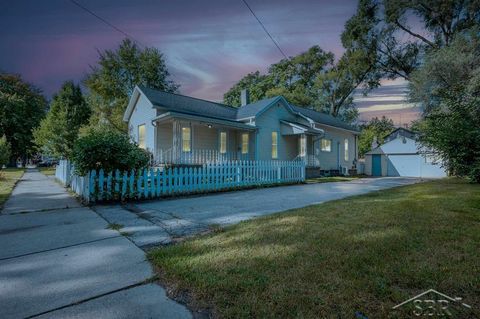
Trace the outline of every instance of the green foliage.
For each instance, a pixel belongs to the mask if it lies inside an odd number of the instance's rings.
[[[3,165],[7,165],[9,162],[11,154],[11,149],[10,145],[5,136],[2,136],[0,139],[0,169],[2,169]]]
[[[34,152],[34,148],[32,136],[33,129],[38,126],[41,120],[44,116],[47,108],[47,103],[40,90],[32,85],[23,81],[20,76],[11,74],[0,73],[0,136],[5,136],[11,147],[11,160],[18,158],[24,159]]]
[[[88,99],[93,111],[93,116],[91,121],[94,126],[99,122],[107,124],[120,131],[127,132],[127,126],[122,120],[124,112],[127,106],[129,97],[133,91],[135,85],[144,85],[156,89],[169,92],[176,92],[179,86],[172,81],[168,79],[170,75],[166,66],[164,58],[161,52],[155,48],[148,48],[142,49],[138,48],[136,44],[128,39],[125,39],[116,51],[108,50],[99,53],[99,59],[98,66],[94,67],[92,72],[85,81],[91,95]]]
[[[250,101],[254,102],[264,98],[282,95],[291,103],[299,106],[312,107],[320,111],[339,117],[348,122],[355,120],[358,114],[353,105],[352,95],[355,89],[368,80],[369,70],[369,59],[361,52],[353,48],[347,50],[338,63],[335,63],[333,53],[324,51],[318,46],[313,46],[308,50],[298,55],[271,65],[267,74],[263,75],[258,71],[248,74],[232,87],[229,91],[224,94],[224,104],[235,106],[240,106],[240,93],[242,89],[248,89],[250,93]]]
[[[473,0],[460,1],[456,0],[409,0],[405,1],[391,0],[361,0],[354,16],[347,21],[345,30],[342,35],[342,39],[347,48],[354,47],[368,53],[373,60],[371,72],[377,76],[392,78],[401,77],[409,81],[413,72],[421,66],[423,56],[428,53],[450,45],[455,35],[479,23],[480,19],[480,2]]]
[[[461,176],[469,176],[473,181],[480,182],[480,42],[480,36],[479,29],[475,28],[470,32],[454,37],[450,46],[434,51],[427,55],[423,67],[412,74],[411,93],[413,99],[422,102],[426,106],[423,119],[416,124],[420,132],[420,140],[426,148],[432,149],[444,160],[452,173]]]
[[[359,139],[359,156],[363,157],[369,150],[370,152],[372,144],[375,138],[378,144],[382,144],[386,135],[390,133],[395,129],[394,124],[392,120],[383,116],[380,119],[376,117],[371,119],[368,123],[360,126],[361,132]]]
[[[79,174],[84,175],[89,171],[95,169],[103,169],[107,172],[113,171],[117,169],[121,171],[129,171],[132,169],[138,169],[146,167],[149,162],[150,156],[148,152],[140,148],[135,144],[131,142],[126,134],[106,129],[96,129],[91,131],[77,140],[74,146],[72,159],[76,169]]]
[[[83,97],[80,87],[76,85],[71,81],[67,81],[62,86],[59,92],[54,96],[48,113],[45,119],[42,120],[39,127],[33,133],[36,144],[42,152],[51,156],[60,157],[70,157],[73,149],[73,146],[77,138],[80,127],[88,123],[91,112],[90,108]]]

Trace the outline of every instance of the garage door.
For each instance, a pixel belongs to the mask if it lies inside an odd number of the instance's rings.
[[[445,177],[446,175],[445,169],[441,165],[441,163],[433,163],[427,160],[421,155],[412,155],[407,154],[403,155],[387,155],[387,176],[396,176],[415,177],[436,178],[441,177]]]
[[[421,176],[421,159],[419,155],[389,155],[387,158],[387,175],[390,176],[418,177]]]

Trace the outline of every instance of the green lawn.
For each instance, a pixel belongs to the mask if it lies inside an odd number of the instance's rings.
[[[38,168],[40,172],[48,176],[52,176],[55,175],[55,167],[40,167]]]
[[[215,316],[229,318],[243,317],[278,318],[355,318],[358,311],[369,318],[395,318],[412,317],[411,306],[404,307],[403,312],[394,312],[391,307],[428,289],[432,288],[453,297],[464,297],[463,302],[473,305],[473,314],[465,315],[471,318],[480,316],[480,185],[474,185],[458,179],[447,179],[382,191],[291,211],[241,223],[210,235],[195,238],[176,245],[154,250],[148,255],[157,267],[161,279],[172,291],[187,300],[186,295],[193,297],[189,303],[192,308],[209,308]]]
[[[23,175],[24,169],[12,168],[9,168],[0,170],[0,210],[12,191],[14,186],[18,179]]]

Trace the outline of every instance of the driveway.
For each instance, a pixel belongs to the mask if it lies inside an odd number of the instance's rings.
[[[207,225],[212,224],[224,225],[236,223],[251,218],[320,203],[393,187],[411,184],[420,181],[415,178],[366,178],[345,182],[323,183],[256,189],[189,198],[173,200],[160,200],[141,204],[137,206],[151,214],[157,212],[170,214],[182,219]]]
[[[31,170],[26,172],[7,202],[0,216],[0,318],[7,318],[145,318],[190,318],[191,314],[185,307],[171,300],[167,297],[163,288],[153,283],[152,279],[153,273],[143,251],[117,231],[108,228],[108,222],[90,209],[83,207],[58,184],[37,171]]]
[[[112,223],[116,223],[123,226],[122,231],[126,232],[132,241],[136,242],[140,246],[145,246],[169,243],[177,238],[195,234],[209,230],[212,225],[224,226],[257,217],[296,208],[317,204],[350,196],[363,194],[374,191],[421,182],[416,178],[368,178],[342,182],[286,186],[248,190],[174,199],[162,199],[125,206],[113,205],[96,206],[94,209],[101,215]]]

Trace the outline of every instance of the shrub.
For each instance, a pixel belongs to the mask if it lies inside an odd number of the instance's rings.
[[[75,166],[76,172],[81,175],[85,175],[91,170],[102,169],[107,172],[113,171],[117,169],[121,171],[129,171],[133,169],[137,170],[146,167],[149,162],[150,156],[148,152],[138,147],[136,144],[132,143],[126,134],[109,130],[100,129],[90,131],[88,134],[78,139],[74,146],[72,160]]]
[[[8,164],[10,159],[11,153],[11,149],[10,145],[6,139],[6,137],[4,136],[0,138],[0,168],[1,170],[3,166]]]

